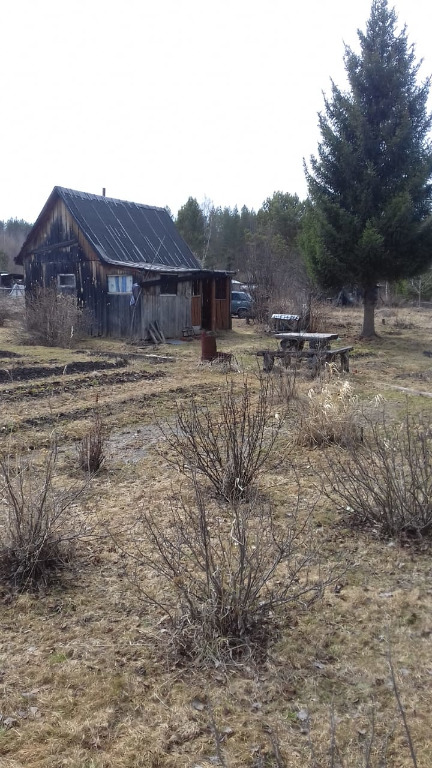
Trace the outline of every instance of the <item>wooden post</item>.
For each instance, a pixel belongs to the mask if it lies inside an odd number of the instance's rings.
[[[266,351],[265,350],[263,357],[263,369],[265,372],[269,372],[273,369],[274,363],[274,357],[270,352]]]
[[[216,281],[214,277],[211,282],[211,330],[214,331],[216,330]]]

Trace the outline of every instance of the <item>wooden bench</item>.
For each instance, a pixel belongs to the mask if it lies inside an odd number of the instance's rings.
[[[273,369],[275,359],[281,359],[283,367],[288,368],[292,362],[297,363],[304,359],[309,359],[312,366],[315,366],[316,370],[320,368],[326,363],[334,363],[339,356],[341,372],[349,372],[349,352],[354,348],[351,346],[332,349],[297,349],[289,347],[283,350],[261,350],[256,353],[256,357],[263,357],[263,370],[268,373]]]
[[[335,363],[338,357],[340,362],[340,372],[349,372],[349,353],[353,348],[353,346],[347,346],[333,349],[304,349],[297,353],[297,357],[304,358],[310,358],[317,368],[318,369],[328,362],[328,364]]]
[[[273,368],[275,359],[281,359],[284,367],[289,367],[291,360],[291,355],[289,351],[281,350],[277,351],[269,350],[261,350],[255,353],[257,357],[263,357],[263,370],[266,372],[270,372]]]
[[[324,362],[330,363],[334,362],[338,356],[340,359],[340,370],[343,372],[349,372],[349,352],[353,350],[353,345],[344,347],[326,350],[320,354],[324,355],[325,360]]]

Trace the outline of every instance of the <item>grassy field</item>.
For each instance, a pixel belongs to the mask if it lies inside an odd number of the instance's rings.
[[[301,447],[294,439],[310,388],[318,389],[323,384],[300,371],[287,425],[281,432],[273,458],[258,481],[260,492],[272,501],[282,516],[293,504],[299,480],[302,506],[314,505],[313,534],[326,564],[341,567],[341,576],[309,610],[289,609],[279,619],[264,661],[240,660],[232,664],[178,664],[167,650],[165,621],[160,609],[146,604],[130,579],[124,550],[134,549],[133,526],[142,509],[150,509],[162,520],[170,520],[172,503],[181,495],[190,500],[188,480],[167,461],[159,424],[172,423],[177,403],[187,404],[193,395],[207,403],[215,403],[228,378],[239,382],[245,372],[253,379],[257,366],[254,351],[276,345],[260,328],[235,319],[233,330],[217,338],[218,350],[234,354],[237,369],[227,373],[219,366],[201,365],[199,339],[160,347],[156,352],[168,360],[147,358],[156,350],[107,340],[90,340],[74,351],[21,345],[12,324],[0,329],[0,426],[3,449],[11,454],[23,452],[41,465],[55,433],[59,449],[57,485],[86,485],[76,504],[96,534],[82,544],[77,567],[51,588],[36,594],[11,595],[7,585],[0,588],[0,764],[2,768],[175,768],[196,768],[220,764],[235,768],[364,765],[363,751],[374,731],[371,765],[380,765],[379,754],[386,745],[388,767],[412,766],[406,735],[397,708],[389,666],[389,643],[399,693],[405,708],[419,766],[432,766],[432,592],[430,550],[380,539],[371,532],[349,528],[322,491],[329,449]],[[360,310],[325,308],[322,323],[326,330],[337,331],[344,344],[354,344],[348,380],[360,404],[381,395],[392,414],[432,410],[432,360],[422,352],[432,350],[432,314],[417,309],[377,310],[377,340],[359,341]],[[78,466],[76,447],[97,408],[109,435],[104,468],[88,483]],[[331,763],[330,744],[334,730],[343,762]]]

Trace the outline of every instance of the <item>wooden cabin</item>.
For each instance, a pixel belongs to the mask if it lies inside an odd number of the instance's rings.
[[[90,311],[94,320],[94,333],[103,336],[149,338],[149,325],[156,322],[167,338],[181,337],[184,329],[192,327],[215,331],[231,329],[230,297],[231,293],[231,272],[205,270],[179,234],[168,212],[164,209],[85,193],[56,186],[44,206],[15,261],[23,266],[26,295],[31,295],[32,286],[56,286],[58,291],[76,296],[78,303]]]

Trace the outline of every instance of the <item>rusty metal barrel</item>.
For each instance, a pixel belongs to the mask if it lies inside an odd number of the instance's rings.
[[[207,332],[203,331],[201,335],[201,361],[211,361],[217,357],[217,352],[216,339],[215,335],[211,332]]]

